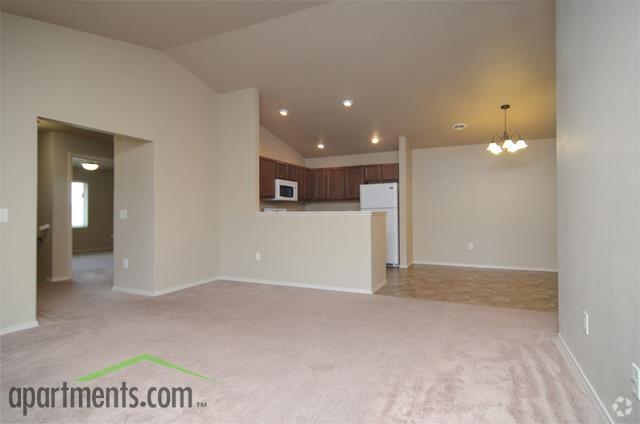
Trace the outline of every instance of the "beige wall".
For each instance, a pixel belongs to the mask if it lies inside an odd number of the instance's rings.
[[[557,266],[556,249],[556,183],[555,140],[531,140],[528,148],[513,155],[506,154],[495,156],[487,153],[485,144],[413,150],[413,208],[414,262],[419,263],[452,264],[514,268],[555,270]],[[468,242],[474,243],[474,250],[468,250]]]
[[[345,166],[352,166],[372,164],[389,163],[397,163],[399,160],[398,151],[390,151],[386,152],[382,152],[349,155],[331,156],[305,159],[305,166],[309,168],[342,167]]]
[[[155,217],[154,204],[154,143],[116,135],[114,165],[115,171],[114,190],[116,194],[114,201],[114,262],[113,285],[114,290],[149,295],[153,295],[159,290],[154,283],[155,264],[154,221]],[[126,218],[119,216],[122,210],[126,210]],[[128,260],[128,269],[123,267],[124,259]]]
[[[44,235],[44,241],[38,244],[37,251],[37,261],[38,265],[37,276],[38,281],[50,280],[57,281],[69,279],[72,275],[71,264],[72,242],[72,234],[70,216],[70,190],[69,183],[72,177],[71,159],[74,155],[113,158],[113,145],[112,141],[57,132],[38,133],[38,199],[38,215],[37,220],[38,226],[49,223],[51,227]]]
[[[557,130],[558,198],[559,306],[560,334],[595,391],[603,407],[617,422],[640,423],[640,403],[632,392],[631,363],[640,364],[640,65],[640,5],[637,1],[621,2],[562,2],[556,2],[557,48]],[[633,400],[632,413],[625,418],[618,418],[612,413],[611,404],[620,396]],[[586,336],[583,329],[583,310],[589,314],[590,334]]]
[[[407,268],[411,266],[413,262],[413,187],[412,181],[413,177],[412,172],[412,147],[406,137],[399,137],[399,218],[400,268]]]
[[[358,292],[370,292],[379,282],[375,281],[384,271],[384,261],[376,262],[372,260],[374,249],[376,257],[383,256],[384,243],[377,242],[372,248],[372,240],[379,240],[384,216],[358,213],[257,213],[258,208],[259,98],[258,91],[252,88],[220,95],[219,113],[220,167],[221,175],[239,175],[243,177],[221,181],[220,192],[221,211],[220,216],[220,252],[221,276],[228,279],[346,290]],[[256,253],[261,253],[262,261],[256,261]]]
[[[82,252],[100,250],[109,250],[113,248],[113,227],[114,173],[112,169],[106,169],[100,168],[94,171],[87,171],[80,167],[73,167],[73,181],[82,181],[87,183],[89,192],[88,199],[88,226],[84,228],[73,228],[73,252]]]
[[[217,150],[217,93],[163,53],[125,43],[3,13],[1,29],[1,112],[0,205],[9,209],[10,221],[0,225],[0,263],[1,325],[4,332],[36,324],[36,255],[37,141],[36,118],[40,116],[104,131],[153,141],[154,193],[154,290],[162,290],[212,278],[218,275],[218,171],[216,166]]]
[[[260,156],[266,157],[301,166],[305,166],[305,160],[300,154],[280,139],[265,128],[260,125],[259,144]]]
[[[54,154],[53,150],[54,144],[54,133],[50,132],[48,133],[38,134],[38,144],[37,149],[38,159],[37,182],[37,226],[49,224],[51,226],[53,219],[53,162]],[[52,252],[53,240],[52,229],[50,228],[37,234],[42,239],[37,244],[37,281],[45,281],[51,278],[52,274]]]

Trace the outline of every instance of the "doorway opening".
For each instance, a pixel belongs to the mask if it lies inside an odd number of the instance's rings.
[[[38,220],[37,259],[38,293],[42,287],[52,291],[60,287],[80,287],[110,290],[113,284],[114,208],[114,135],[86,129],[55,121],[38,118]]]

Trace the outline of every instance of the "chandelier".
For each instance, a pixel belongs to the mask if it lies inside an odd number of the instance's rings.
[[[504,104],[499,107],[504,111],[504,131],[502,135],[494,135],[489,145],[486,150],[495,155],[498,155],[505,150],[510,153],[514,153],[527,147],[526,143],[518,133],[517,142],[514,142],[512,138],[508,133],[507,128],[507,111],[511,106],[508,104]]]

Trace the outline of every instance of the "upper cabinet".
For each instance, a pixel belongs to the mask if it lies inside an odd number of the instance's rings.
[[[360,192],[360,185],[364,183],[364,166],[352,166],[346,168],[346,188],[345,199],[354,200],[358,200]]]
[[[314,190],[313,191],[313,200],[328,200],[327,190],[328,182],[328,169],[322,168],[317,169],[313,169]]]
[[[260,157],[260,198],[271,198],[275,197],[275,189],[276,167],[276,161],[268,158]]]
[[[365,183],[369,183],[392,182],[398,181],[399,177],[399,165],[396,163],[389,163],[391,164],[386,164],[364,165],[364,179]]]
[[[276,161],[276,163],[275,178],[280,179],[287,179],[287,163],[278,161]]]
[[[328,168],[328,175],[327,198],[329,200],[345,200],[346,186],[346,175],[345,168]]]
[[[399,181],[399,163],[392,163],[390,164],[381,164],[381,171],[382,181],[387,182]]]
[[[364,183],[377,182],[381,182],[381,165],[364,165]]]
[[[399,172],[398,163],[311,169],[263,157],[260,157],[260,198],[273,198],[275,194],[275,178],[284,179],[298,182],[298,197],[299,201],[352,200],[359,200],[360,184],[392,182],[398,181]]]
[[[302,194],[302,200],[308,201],[313,199],[314,187],[313,171],[307,168],[303,168],[303,186],[298,195]]]

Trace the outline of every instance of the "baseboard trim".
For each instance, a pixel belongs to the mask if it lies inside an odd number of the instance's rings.
[[[374,287],[372,291],[372,294],[374,294],[379,290],[385,286],[386,286],[387,282],[387,280],[386,279],[382,281],[375,286]]]
[[[111,290],[125,293],[132,294],[147,296],[151,297],[160,296],[171,293],[183,290],[204,284],[217,281],[220,278],[216,277],[212,277],[204,279],[195,281],[182,284],[172,287],[164,289],[158,290],[147,290],[130,288],[119,286],[113,286]]]
[[[217,281],[224,280],[234,282],[242,282],[260,284],[291,287],[313,289],[344,292],[362,294],[371,294],[374,292],[369,289],[348,288],[336,286],[328,286],[294,282],[289,282],[272,280],[226,276],[220,276]]]
[[[75,250],[72,252],[73,254],[80,253],[101,252],[102,251],[113,251],[113,247],[103,247],[101,248],[86,249],[80,250]]]
[[[38,327],[39,325],[38,321],[30,321],[32,322],[28,322],[11,326],[3,328],[0,331],[0,335],[4,335],[33,328]]]
[[[131,294],[146,296],[152,297],[154,295],[153,291],[149,290],[138,289],[119,286],[112,286],[112,290],[115,291],[124,293]]]
[[[417,261],[415,261],[411,264],[424,265],[446,266],[457,267],[482,268],[487,269],[499,269],[510,270],[529,271],[552,272],[558,272],[557,268],[548,268],[530,267],[508,266],[496,265],[474,264],[453,263],[443,262]]]
[[[70,276],[62,276],[58,277],[47,277],[46,281],[49,282],[58,282],[71,280],[73,278]]]
[[[209,283],[217,281],[220,277],[212,277],[208,278],[195,281],[182,284],[172,287],[155,291],[154,292],[153,296],[159,296],[179,291],[190,288]]]
[[[579,363],[573,353],[564,339],[561,334],[558,334],[558,337],[561,343],[560,343],[568,357],[577,370],[579,375],[595,399],[599,407],[601,414],[607,419],[610,424],[614,424],[614,420],[613,420],[604,404]]]

